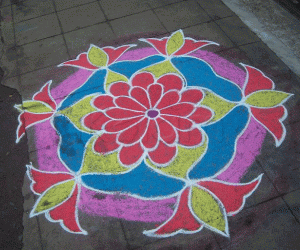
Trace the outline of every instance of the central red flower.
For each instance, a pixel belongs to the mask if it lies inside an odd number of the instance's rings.
[[[103,131],[103,133],[96,141],[94,147],[95,151],[104,154],[119,150],[119,159],[125,165],[131,165],[137,163],[143,156],[148,155],[152,162],[157,165],[163,165],[169,163],[176,155],[178,144],[187,147],[194,147],[201,144],[203,137],[198,124],[206,122],[212,117],[212,113],[209,109],[198,106],[203,97],[203,93],[199,89],[193,88],[188,89],[184,86],[182,77],[172,74],[166,74],[157,79],[150,73],[141,73],[134,76],[130,83],[120,82],[111,84],[108,93],[95,98],[93,104],[99,111],[87,115],[84,119],[85,126],[93,130]]]

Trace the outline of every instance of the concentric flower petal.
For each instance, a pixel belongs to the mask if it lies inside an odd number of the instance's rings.
[[[121,162],[125,165],[130,165],[134,164],[138,162],[142,156],[144,152],[141,146],[140,147],[140,143],[134,144],[136,145],[125,147],[127,146],[122,147],[122,148],[119,153],[119,157]]]
[[[150,107],[149,101],[148,98],[146,91],[142,88],[138,87],[133,87],[130,93],[130,94],[132,97],[144,106],[149,109]]]
[[[158,131],[157,126],[155,120],[149,119],[149,122],[147,130],[142,140],[143,145],[148,149],[153,148],[156,146],[158,139]]]
[[[150,85],[148,90],[150,101],[151,107],[154,107],[155,106],[157,102],[160,98],[162,94],[163,90],[161,86],[162,85],[157,84],[154,84]]]
[[[160,135],[162,139],[162,140],[168,144],[173,144],[175,142],[177,135],[175,129],[169,123],[164,120],[160,118],[157,118],[157,123],[159,127]]]
[[[140,73],[140,74],[135,75],[131,82],[132,86],[137,86],[141,87],[145,89],[147,89],[147,88],[150,84],[154,83],[154,76],[153,78],[152,74],[148,73]]]
[[[197,128],[194,129],[190,131],[177,131],[179,138],[179,144],[186,146],[194,146],[198,145],[202,142],[202,138],[203,138],[201,133],[199,129]]]
[[[187,90],[183,92],[182,91],[181,98],[181,102],[186,102],[195,103],[195,104],[202,100],[203,96],[203,94],[200,90],[196,89],[189,89]]]
[[[141,106],[142,105],[133,99],[129,97],[125,97],[121,96],[123,97],[118,97],[115,101],[115,102],[119,107],[128,109],[132,110],[141,111],[145,111],[146,109],[145,107]]]
[[[118,148],[119,146],[119,145],[116,141],[117,134],[102,134],[96,141],[94,145],[94,147],[95,151],[96,151],[103,154],[110,152]]]
[[[136,142],[142,137],[145,132],[147,127],[148,120],[149,119],[145,118],[133,126],[124,131],[119,135],[118,140],[120,142],[126,144],[132,144]]]
[[[168,121],[175,127],[181,130],[187,130],[191,128],[193,124],[191,121],[185,118],[175,116],[171,116],[163,115],[161,117]]]
[[[128,93],[130,89],[130,87],[127,83],[123,82],[116,82],[118,83],[114,83],[111,85],[109,90],[112,95],[117,96],[128,96]]]
[[[107,132],[111,132],[113,133],[121,131],[127,128],[136,123],[142,119],[142,117],[137,117],[133,118],[124,120],[112,120],[107,123],[104,128]]]
[[[163,114],[179,116],[187,116],[192,113],[194,109],[194,105],[187,103],[179,103],[165,108],[160,110],[160,113]]]
[[[212,113],[209,109],[201,107],[197,107],[194,113],[190,116],[188,118],[192,120],[196,123],[198,124],[201,123],[208,121],[212,116]]]
[[[157,83],[159,83],[163,85],[164,87],[164,92],[166,92],[170,90],[181,90],[183,86],[182,79],[178,76],[170,74],[171,75],[165,75],[161,77],[157,80]]]
[[[115,106],[113,102],[113,98],[111,96],[107,95],[102,95],[100,96],[96,98],[95,97],[94,103],[95,107],[96,107],[101,110],[103,110],[110,107],[114,107]]]
[[[95,112],[88,115],[84,118],[84,125],[89,128],[93,130],[102,130],[102,128],[103,124],[110,120],[104,113],[100,112]]]
[[[139,112],[125,109],[117,108],[113,108],[111,109],[110,109],[105,112],[107,116],[108,116],[114,119],[120,119],[129,118],[133,117],[140,116],[144,115],[144,112]]]
[[[159,146],[153,151],[148,153],[148,154],[150,158],[154,163],[161,164],[165,164],[171,161],[174,156],[175,156],[176,152],[176,146],[172,147],[168,146],[164,143],[160,141]]]
[[[177,91],[170,91],[166,93],[165,93],[160,101],[156,107],[157,109],[161,109],[177,103],[179,101],[180,97]]]

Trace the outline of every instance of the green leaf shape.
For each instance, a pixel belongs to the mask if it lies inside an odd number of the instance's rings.
[[[105,90],[107,91],[110,85],[111,84],[115,82],[119,82],[120,81],[124,82],[128,82],[128,79],[123,75],[110,70],[108,70],[105,84]]]
[[[38,101],[26,101],[22,103],[24,104],[22,105],[15,105],[16,108],[21,111],[26,111],[37,114],[42,113],[46,113],[53,112],[53,109],[46,104],[42,102]]]
[[[95,153],[93,147],[94,149],[94,144],[96,140],[97,140],[99,136],[93,136],[87,144],[82,167],[80,171],[81,174],[94,173],[102,173],[119,174],[127,171],[131,168],[127,168],[121,165],[121,164],[118,160],[118,154],[117,152],[110,154],[103,154]]]
[[[88,55],[87,55],[90,62],[92,64],[97,67],[101,67],[106,66],[108,61],[108,57],[106,53],[100,48],[93,45],[89,48]]]
[[[166,50],[168,55],[171,55],[176,52],[181,48],[185,41],[184,40],[184,36],[182,32],[180,30],[176,32],[172,34],[172,35],[168,40],[166,46]]]
[[[149,159],[146,159],[146,163],[153,168],[161,171],[168,175],[186,179],[187,177],[187,173],[191,166],[195,165],[200,159],[202,155],[206,152],[207,146],[207,138],[205,135],[205,140],[202,145],[196,148],[192,148],[190,149],[179,146],[178,147],[178,153],[175,159],[168,166],[164,167],[158,167],[153,164]]]
[[[227,223],[226,216],[220,207],[220,206],[215,198],[209,193],[197,187],[193,186],[192,188],[191,199],[191,206],[194,213],[200,220],[209,226],[218,230],[226,234],[226,227]]]
[[[91,130],[82,125],[81,121],[84,116],[97,110],[97,109],[92,106],[91,104],[91,100],[98,95],[94,94],[96,95],[92,95],[85,97],[70,107],[66,108],[66,109],[59,111],[59,113],[65,115],[79,130],[91,133],[94,130]]]
[[[258,91],[253,93],[246,97],[245,103],[249,104],[251,106],[262,108],[267,108],[274,107],[281,104],[287,100],[291,95],[291,94],[279,91],[269,90],[261,90],[263,91]]]
[[[235,107],[238,104],[230,102],[224,99],[209,91],[205,91],[205,95],[201,103],[201,105],[203,105],[209,108],[214,111],[214,115],[212,119],[208,122],[208,124],[214,122],[215,122],[221,119]]]
[[[59,183],[55,185],[47,191],[38,199],[37,204],[33,213],[33,214],[37,214],[43,212],[52,208],[57,205],[61,204],[61,203],[69,198],[73,190],[75,184],[75,180],[69,180],[69,181],[61,183]]]
[[[161,62],[154,65],[146,68],[141,71],[144,72],[149,72],[153,74],[156,78],[158,78],[163,75],[169,73],[175,73],[179,75],[181,75],[180,73],[173,65],[173,64],[168,60]]]

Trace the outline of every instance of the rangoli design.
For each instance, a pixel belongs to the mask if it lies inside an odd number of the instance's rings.
[[[238,183],[259,152],[267,130],[274,138],[277,147],[283,142],[286,132],[283,121],[288,115],[283,103],[292,95],[275,89],[273,81],[256,68],[242,64],[240,68],[229,63],[231,70],[223,60],[210,52],[205,52],[202,48],[209,45],[214,46],[218,44],[208,41],[198,41],[185,37],[180,29],[168,37],[160,39],[140,39],[152,47],[138,49],[131,45],[100,48],[92,44],[88,51],[79,55],[76,59],[62,63],[59,67],[76,67],[81,69],[72,77],[51,90],[51,81],[47,82],[32,99],[15,106],[20,110],[17,143],[29,128],[35,129],[37,145],[59,138],[59,143],[52,147],[51,156],[38,153],[38,166],[28,165],[28,176],[32,182],[31,189],[38,197],[29,217],[44,214],[50,222],[59,222],[63,229],[71,233],[88,234],[80,225],[78,211],[133,220],[162,222],[157,228],[143,232],[147,236],[166,237],[180,233],[191,234],[206,228],[229,238],[228,217],[238,213],[244,206],[246,198],[256,190],[262,177],[258,177],[249,183]],[[115,198],[117,194],[123,197],[122,204]],[[121,207],[114,213],[114,206]],[[232,69],[234,74],[226,76]],[[94,199],[98,196],[102,195],[101,199]],[[53,159],[47,162],[46,157]]]

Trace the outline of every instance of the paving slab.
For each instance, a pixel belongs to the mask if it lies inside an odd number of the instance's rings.
[[[213,20],[217,20],[222,18],[232,16],[236,14],[230,10],[221,0],[211,0],[213,1],[205,0],[197,0],[197,1],[199,4],[208,14]]]
[[[54,0],[54,1],[57,11],[61,11],[62,10],[67,9],[81,5],[87,4],[93,2],[97,2],[94,0]]]

